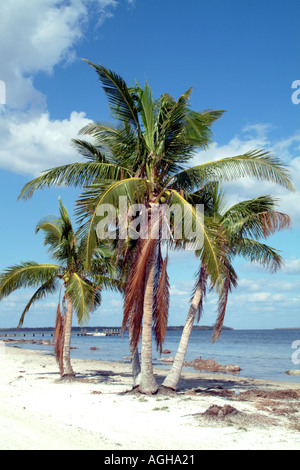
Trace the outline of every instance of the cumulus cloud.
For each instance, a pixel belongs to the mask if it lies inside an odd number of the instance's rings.
[[[10,114],[0,120],[0,137],[3,144],[0,150],[0,167],[22,174],[27,174],[31,176],[37,176],[43,171],[53,167],[73,162],[78,161],[79,157],[71,143],[71,139],[76,137],[79,130],[90,122],[83,113],[72,112],[70,116],[63,120],[51,120],[48,111],[32,118],[31,120],[26,120],[26,115],[20,114]]]
[[[269,136],[273,130],[273,125],[257,123],[246,127],[241,130],[240,134],[235,136],[227,143],[220,145],[216,141],[211,145],[208,150],[201,152],[194,157],[193,164],[198,164],[243,154],[256,149],[265,150],[277,157],[285,164],[289,167],[295,192],[291,192],[274,183],[259,181],[253,178],[244,178],[228,183],[224,183],[224,188],[228,197],[228,204],[234,204],[244,199],[249,199],[264,194],[271,194],[279,199],[279,205],[278,209],[290,215],[295,226],[300,224],[300,207],[299,203],[300,183],[300,129],[291,136],[282,137],[278,139],[273,139]]]
[[[293,259],[295,258],[286,260],[284,269],[283,270],[286,274],[295,275],[299,275],[300,273],[300,259]]]
[[[0,136],[1,140],[0,159],[0,167],[19,173],[36,176],[45,169],[79,160],[71,144],[71,139],[76,137],[79,130],[89,122],[84,113],[74,112],[62,120],[52,119],[47,109],[46,97],[36,88],[34,78],[39,73],[53,74],[57,65],[70,65],[76,56],[76,47],[82,39],[91,19],[99,26],[105,18],[110,17],[118,2],[114,0],[31,0],[7,0],[1,5],[0,26],[0,79],[6,84],[6,106],[0,106]]]
[[[173,296],[186,296],[190,295],[190,292],[186,290],[181,290],[183,289],[178,288],[174,285],[171,285],[170,288],[170,295]]]
[[[117,2],[113,0],[69,0],[68,2],[60,0],[12,0],[6,0],[1,7],[0,28],[0,77],[7,85],[7,103],[11,108],[24,110],[27,106],[45,110],[45,97],[34,85],[34,75],[39,72],[52,73],[56,65],[65,62],[72,62],[76,54],[75,47],[82,38],[89,19],[91,12],[102,22],[106,17],[111,15],[111,8],[116,6]]]

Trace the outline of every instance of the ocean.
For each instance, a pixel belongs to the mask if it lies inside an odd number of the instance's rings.
[[[212,344],[210,330],[193,330],[191,336],[185,361],[190,361],[200,357],[204,360],[213,359],[223,365],[230,364],[238,365],[241,369],[239,375],[243,377],[300,383],[300,376],[294,376],[286,374],[287,369],[300,369],[300,329],[275,330],[223,330],[217,342]],[[128,333],[123,336],[113,336],[97,337],[72,335],[71,349],[71,357],[76,358],[119,362],[127,362],[129,354],[129,348]],[[162,354],[162,357],[175,356],[181,335],[181,331],[168,330],[163,348],[170,350],[170,354]],[[54,347],[47,345],[20,343],[19,348],[41,349],[47,352],[52,352]],[[159,361],[160,355],[153,342],[153,360],[154,366],[160,366],[168,369],[169,364]],[[49,332],[45,331],[44,338],[39,334],[33,339],[51,339]],[[27,329],[26,339],[32,339]],[[190,367],[186,370],[195,370]],[[91,348],[99,348],[92,351]],[[2,336],[0,331],[0,340]]]

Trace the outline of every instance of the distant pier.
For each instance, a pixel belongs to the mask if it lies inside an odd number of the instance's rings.
[[[0,338],[37,337],[54,337],[54,331],[36,331],[30,330],[28,331],[0,331]],[[101,330],[97,329],[93,330],[82,329],[79,331],[72,331],[72,335],[81,336],[121,336],[121,328],[101,328]]]

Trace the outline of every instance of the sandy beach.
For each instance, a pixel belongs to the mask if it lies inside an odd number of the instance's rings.
[[[0,450],[114,450],[119,452],[133,450],[210,450],[233,449],[274,450],[279,449],[300,450],[300,384],[265,381],[244,378],[237,375],[190,372],[184,372],[176,394],[147,396],[131,392],[132,385],[130,364],[80,360],[71,361],[77,376],[74,382],[60,381],[57,364],[53,356],[40,351],[26,350],[0,341],[1,372],[0,377]],[[155,368],[158,382],[162,382],[167,371]]]

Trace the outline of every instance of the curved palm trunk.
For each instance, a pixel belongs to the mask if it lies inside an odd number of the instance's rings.
[[[142,342],[141,357],[142,362],[141,365],[141,381],[139,387],[139,392],[147,394],[155,394],[159,388],[153,373],[152,356],[152,334],[153,312],[153,300],[154,284],[155,262],[155,249],[151,251],[147,264],[147,270],[146,285],[144,297],[143,314]]]
[[[71,365],[70,356],[71,331],[72,325],[73,305],[70,297],[66,296],[67,305],[65,318],[64,331],[64,336],[63,359],[63,372],[62,377],[75,377],[75,374]]]
[[[202,296],[202,291],[201,286],[198,285],[194,294],[187,318],[184,328],[182,332],[180,343],[176,354],[174,362],[170,371],[164,381],[162,385],[163,387],[172,389],[176,390],[181,373],[188,346],[190,336],[193,326],[195,318]]]

